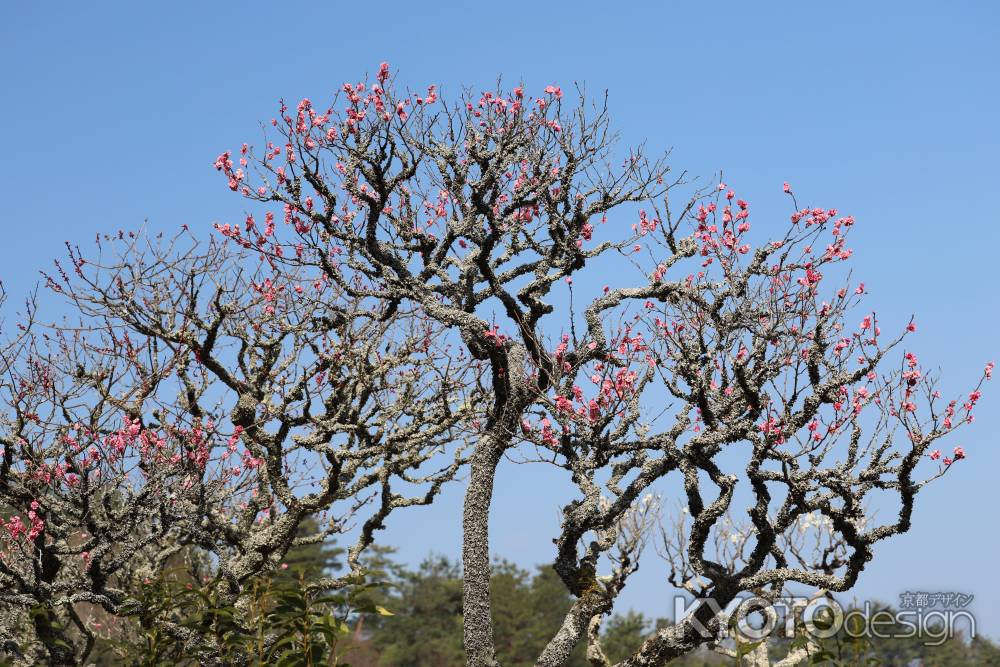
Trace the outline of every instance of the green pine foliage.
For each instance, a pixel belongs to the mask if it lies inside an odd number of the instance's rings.
[[[309,583],[342,570],[343,551],[328,540],[307,541],[288,552],[284,567],[248,582],[252,592],[250,608],[236,609],[224,603],[217,580],[200,581],[188,569],[177,568],[160,579],[144,583],[140,596],[144,609],[116,635],[101,637],[88,665],[200,665],[198,642],[224,647],[229,664],[305,667],[328,665],[363,667],[458,667],[464,664],[462,625],[462,584],[460,564],[444,556],[431,556],[413,570],[395,561],[392,547],[372,547],[363,558],[371,577],[334,591],[315,590]],[[550,566],[528,571],[506,560],[498,560],[493,566],[492,587],[497,658],[504,667],[529,667],[558,629],[573,600]],[[950,638],[936,646],[927,646],[928,638],[856,638],[845,630],[825,641],[807,663],[840,667],[859,665],[959,667],[969,665],[1000,666],[1000,647],[986,638]],[[613,664],[631,655],[651,634],[671,621],[629,611],[606,618],[602,627],[602,649]],[[735,664],[734,660],[703,648],[670,663],[682,667],[707,667]],[[157,623],[147,621],[165,614],[199,639],[186,644]],[[768,646],[775,663],[802,641],[773,638]],[[588,667],[584,645],[578,646],[567,666]],[[299,537],[317,535],[320,526],[314,520],[301,526]],[[0,651],[0,667],[14,656]],[[882,624],[882,633],[891,634],[893,629]]]

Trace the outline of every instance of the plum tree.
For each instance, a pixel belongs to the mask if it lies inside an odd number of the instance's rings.
[[[198,570],[238,607],[251,577],[275,567],[298,539],[319,540],[360,522],[343,575],[314,582],[316,588],[345,586],[364,574],[362,555],[394,510],[432,503],[445,483],[467,474],[462,526],[464,648],[468,665],[496,665],[490,599],[489,518],[496,470],[504,456],[565,471],[578,492],[564,503],[552,566],[575,600],[536,663],[560,666],[612,610],[658,518],[648,499],[674,477],[688,514],[682,523],[685,577],[671,582],[694,596],[693,613],[654,633],[622,666],[662,664],[712,641],[720,629],[716,611],[746,593],[776,597],[790,582],[836,592],[853,586],[878,541],[909,530],[916,494],[966,455],[961,446],[943,460],[935,442],[970,420],[988,368],[966,400],[944,401],[914,354],[901,348],[907,332],[884,334],[873,312],[857,315],[866,288],[845,273],[854,218],[830,208],[800,206],[787,183],[792,218],[776,238],[756,241],[748,204],[723,183],[693,190],[659,158],[617,146],[606,104],[578,90],[574,104],[554,84],[532,97],[520,86],[443,99],[434,85],[419,94],[398,90],[385,63],[371,82],[346,83],[328,107],[282,105],[263,144],[220,154],[214,165],[249,208],[242,224],[216,224],[211,240],[199,242],[187,228],[171,238],[132,233],[98,237],[96,257],[75,248],[45,283],[72,307],[67,320],[43,325],[31,300],[3,354],[5,409],[0,467],[0,502],[6,508],[0,562],[0,600],[10,616],[31,614],[33,630],[54,664],[71,664],[87,652],[93,632],[80,617],[80,604],[159,625],[210,654],[213,639],[143,609],[133,591],[183,549],[203,553]],[[835,562],[798,560],[783,547],[804,516],[824,516],[840,545]],[[711,545],[743,492],[747,529],[738,558],[717,558]],[[878,524],[865,509],[873,496],[896,498],[893,520]],[[297,527],[316,515],[323,529],[303,539]]]

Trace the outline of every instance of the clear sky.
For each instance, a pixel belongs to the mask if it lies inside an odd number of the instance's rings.
[[[498,76],[535,87],[584,81],[590,90],[609,90],[612,116],[626,143],[648,140],[650,147],[673,148],[672,165],[709,178],[723,169],[726,181],[755,206],[755,223],[783,225],[788,211],[780,183],[790,181],[804,201],[856,215],[854,272],[871,290],[869,302],[889,322],[904,323],[915,312],[920,331],[909,341],[922,360],[942,366],[946,394],[964,390],[1000,351],[996,268],[1000,231],[996,161],[1000,150],[1000,3],[990,2],[600,2],[314,2],[8,2],[0,10],[0,127],[4,128],[0,181],[3,241],[0,245],[0,277],[17,302],[69,240],[84,243],[98,231],[136,228],[147,218],[152,229],[174,230],[184,222],[208,236],[212,222],[240,221],[241,205],[211,167],[216,154],[259,136],[259,122],[273,116],[277,98],[326,100],[343,81],[357,80],[386,60],[413,86],[439,83],[444,91],[490,86]],[[1000,537],[997,530],[1000,384],[989,385],[974,424],[948,445],[964,445],[970,458],[920,496],[911,533],[881,545],[856,589],[858,598],[874,597],[895,603],[902,591],[955,591],[975,594],[981,630],[1000,637]],[[495,552],[525,565],[551,561],[560,490],[521,465],[501,468],[493,523]],[[385,539],[414,562],[432,551],[458,556],[461,486],[453,486],[437,507],[394,516]],[[623,602],[654,615],[669,615],[656,558],[648,558]]]

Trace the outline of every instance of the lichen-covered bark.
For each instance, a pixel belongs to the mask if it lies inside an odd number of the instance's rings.
[[[491,567],[489,545],[489,518],[495,474],[503,448],[494,438],[487,436],[479,441],[470,462],[470,471],[463,509],[463,540],[462,551],[463,573],[463,620],[464,642],[468,665],[478,667],[493,667],[497,664],[495,658],[492,618],[490,604],[490,585]]]

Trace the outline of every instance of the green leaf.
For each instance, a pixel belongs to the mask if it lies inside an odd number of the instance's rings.
[[[762,643],[761,641],[754,642],[750,643],[742,643],[737,640],[737,651],[738,657],[742,657],[748,655]]]

